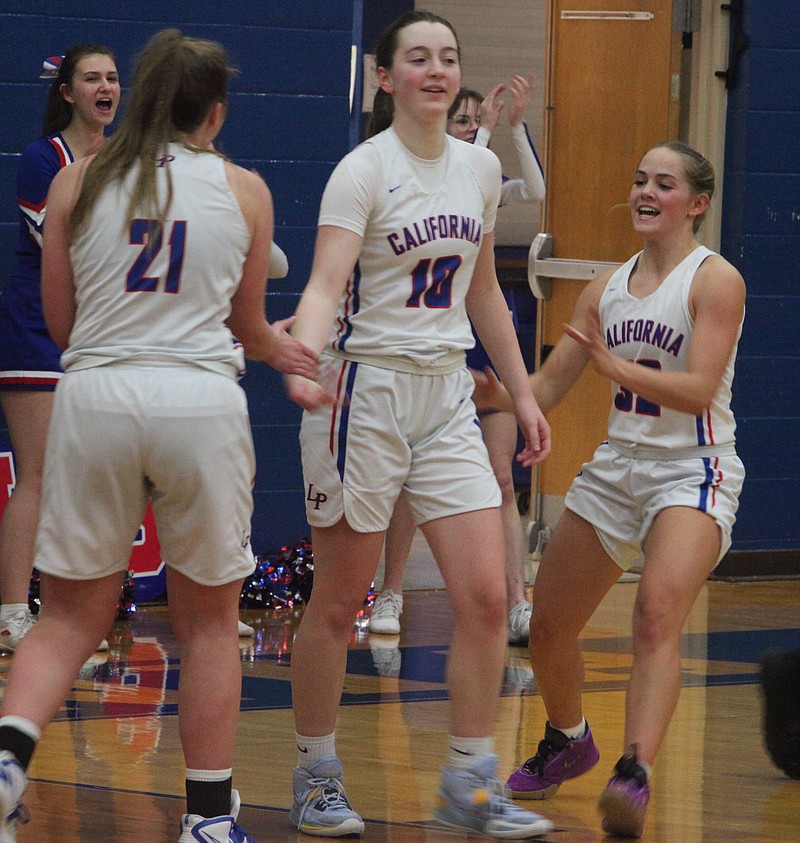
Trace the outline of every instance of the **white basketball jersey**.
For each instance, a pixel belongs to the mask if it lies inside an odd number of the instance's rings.
[[[407,371],[452,371],[464,365],[464,350],[473,346],[473,337],[464,303],[484,233],[493,230],[500,187],[500,165],[493,153],[448,137],[444,156],[434,163],[412,156],[391,128],[360,145],[340,162],[323,197],[319,224],[344,227],[364,236],[360,257],[340,302],[328,351],[335,355]],[[350,188],[350,207],[345,209],[346,185]]]
[[[688,304],[689,291],[696,271],[705,259],[714,253],[702,246],[697,248],[674,269],[653,293],[640,300],[628,292],[628,281],[641,253],[634,256],[612,275],[600,299],[599,315],[607,346],[616,355],[662,371],[685,371],[693,327]],[[673,450],[731,446],[735,440],[735,422],[730,406],[736,349],[735,345],[724,374],[710,407],[699,417],[656,404],[612,382],[612,402],[608,426],[609,440],[626,448],[667,449]]]
[[[157,167],[159,191],[166,190],[166,171],[172,175],[173,197],[164,229],[154,246],[149,243],[150,220],[136,217],[123,231],[122,216],[127,208],[136,168],[127,174],[126,178],[105,188],[70,252],[76,289],[77,313],[68,348],[61,360],[65,370],[101,365],[119,360],[161,361],[196,364],[236,377],[243,367],[243,356],[224,323],[230,312],[230,299],[237,288],[251,239],[237,200],[228,184],[222,159],[215,154],[191,151],[181,144],[169,144]]]

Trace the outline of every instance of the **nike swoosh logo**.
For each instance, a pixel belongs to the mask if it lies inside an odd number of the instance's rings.
[[[454,747],[450,747],[450,750],[451,749],[457,753],[466,756],[471,756],[474,754],[472,753],[467,751],[463,751]]]
[[[296,745],[299,752],[306,753],[306,755],[309,751],[308,748],[302,748],[298,746],[300,745]]]
[[[396,186],[395,187],[389,188],[389,193],[393,193],[394,192],[401,187],[402,187],[402,184]]]
[[[583,760],[585,753],[579,754],[571,760],[565,760],[563,763],[563,770],[567,771],[574,767],[578,763]]]

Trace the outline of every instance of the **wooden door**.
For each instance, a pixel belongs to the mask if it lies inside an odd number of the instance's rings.
[[[545,231],[553,235],[554,258],[622,262],[641,247],[631,228],[627,200],[635,168],[643,152],[658,140],[677,136],[680,42],[672,33],[672,0],[551,0],[548,21],[548,86],[545,107],[546,168],[548,188],[544,218]],[[605,436],[610,393],[609,383],[587,370],[565,401],[548,415],[553,429],[554,451],[541,469],[539,493],[563,497],[581,464]],[[554,280],[551,297],[543,305],[542,341],[545,351],[559,339],[585,281]]]

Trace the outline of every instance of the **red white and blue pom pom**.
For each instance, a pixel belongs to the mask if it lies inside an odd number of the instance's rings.
[[[313,585],[314,563],[312,547],[308,539],[303,539],[295,546],[284,546],[278,551],[269,551],[265,554],[256,557],[257,564],[254,573],[245,580],[240,597],[240,609],[287,609],[307,603],[310,597]],[[375,599],[375,590],[372,586],[356,619],[357,624],[362,618],[369,619],[369,612]]]
[[[310,543],[305,539],[295,546],[284,546],[278,551],[272,550],[256,557],[256,568],[253,574],[247,578],[243,586],[240,599],[240,607],[244,609],[273,609],[290,608],[296,604],[306,603],[310,596],[313,579],[313,555]]]
[[[38,78],[43,79],[51,79],[57,77],[58,73],[63,61],[64,56],[50,56],[43,61],[43,71]]]
[[[307,603],[312,592],[314,567],[312,547],[308,540],[304,539],[294,546],[284,546],[278,551],[273,550],[256,557],[256,568],[252,575],[245,580],[240,596],[240,608],[248,610],[259,609],[277,610],[288,609]],[[134,574],[129,570],[126,574],[117,607],[116,620],[123,620],[137,611]],[[31,613],[38,614],[41,602],[40,593],[40,574],[34,568],[29,587],[29,605]],[[374,585],[365,597],[361,610],[357,614],[356,623],[360,625],[369,620],[369,612],[375,600]]]

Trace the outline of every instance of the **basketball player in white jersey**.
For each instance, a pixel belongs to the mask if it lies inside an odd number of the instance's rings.
[[[515,145],[522,178],[503,178],[499,206],[543,200],[546,192],[543,171],[524,121],[525,110],[532,90],[532,80],[515,74],[508,85],[501,83],[494,86],[486,98],[472,89],[462,88],[448,111],[447,134],[465,142],[487,147],[505,106],[503,92],[509,93],[508,119]],[[523,556],[523,537],[517,504],[512,467],[517,447],[517,424],[513,413],[497,411],[493,408],[485,408],[479,413],[483,436],[502,495],[500,510],[503,524],[506,559],[505,577],[508,601],[508,640],[511,645],[527,645],[531,605],[525,598],[525,566]],[[402,494],[396,503],[385,541],[383,586],[374,604],[369,623],[370,632],[392,635],[399,634],[403,600],[403,573],[415,534],[415,524]],[[491,364],[482,343],[476,337],[475,346],[467,352],[467,366],[480,372]],[[503,291],[512,314],[515,307],[513,290]],[[385,659],[393,650],[381,648],[373,652]],[[388,662],[391,666],[400,662],[390,657]],[[370,127],[377,125],[377,120],[371,120]]]
[[[298,751],[291,816],[300,831],[324,837],[361,833],[365,824],[346,799],[334,730],[346,669],[347,644],[353,620],[374,577],[391,513],[401,488],[430,545],[450,592],[456,622],[449,656],[450,736],[436,814],[441,821],[497,837],[533,837],[553,829],[550,821],[515,807],[502,793],[491,738],[504,662],[506,605],[500,496],[471,400],[472,380],[465,366],[465,350],[472,345],[470,317],[514,400],[526,444],[520,459],[531,465],[549,451],[549,429],[532,395],[509,313],[494,272],[493,233],[501,179],[499,162],[491,151],[455,140],[446,134],[447,111],[460,87],[460,50],[453,27],[441,17],[419,10],[403,15],[380,36],[376,51],[379,85],[395,101],[392,126],[352,151],[336,168],[323,195],[312,273],[299,305],[293,334],[313,350],[325,352],[319,382],[290,375],[286,382],[290,396],[304,408],[301,441],[307,510],[314,550],[314,588],[295,639],[292,656],[292,688]]]
[[[187,812],[181,818],[179,843],[214,840],[236,843],[255,843],[236,823],[240,801],[230,782],[241,690],[237,621],[241,584],[255,566],[250,541],[254,455],[245,396],[238,383],[244,353],[284,371],[315,377],[318,357],[284,332],[287,322],[269,326],[263,315],[273,224],[271,195],[259,176],[227,162],[209,147],[223,125],[230,68],[220,45],[184,37],[176,30],[165,30],[152,39],[140,57],[123,126],[97,154],[60,171],[51,187],[43,245],[42,284],[45,318],[54,341],[65,349],[46,453],[43,497],[36,556],[43,597],[41,619],[23,639],[14,657],[0,716],[0,841],[12,841],[26,780],[25,771],[43,729],[67,697],[75,676],[112,622],[135,533],[151,499],[167,573],[170,615],[181,653],[179,701],[181,739],[186,765]]]
[[[578,636],[608,590],[636,558],[644,557],[633,617],[633,664],[628,685],[623,753],[599,802],[604,830],[613,835],[640,836],[643,829],[652,767],[676,705],[680,688],[680,639],[682,626],[704,582],[728,549],[745,470],[735,452],[735,424],[730,404],[736,349],[744,317],[745,285],[739,272],[723,258],[698,243],[695,236],[714,192],[714,172],[704,157],[684,144],[667,140],[649,150],[638,165],[629,199],[634,229],[644,240],[644,249],[619,268],[592,281],[581,294],[566,333],[532,381],[534,392],[545,412],[561,400],[589,362],[613,384],[608,437],[574,480],[565,500],[566,510],[546,547],[534,586],[529,653],[549,719],[537,752],[510,777],[507,784],[516,798],[550,797],[564,781],[588,771],[600,758],[581,708],[582,659]],[[496,394],[488,403],[502,403]]]

